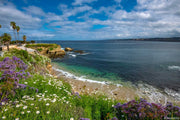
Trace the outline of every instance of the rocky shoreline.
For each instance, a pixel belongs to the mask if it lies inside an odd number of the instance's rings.
[[[40,45],[36,44],[38,45],[26,45],[26,47],[31,48],[35,50],[42,55],[44,55],[52,59],[59,58],[63,58],[67,53],[68,52],[73,52],[81,54],[85,53],[84,52],[83,50],[75,50],[72,48],[67,47],[64,49],[62,49],[60,45],[54,44],[49,44],[49,47],[48,44],[38,44]]]
[[[81,94],[85,94],[92,95],[96,94],[108,96],[109,98],[118,100],[127,101],[131,100],[135,98],[144,98],[151,102],[158,103],[160,103],[164,105],[168,102],[170,101],[178,105],[180,105],[180,99],[178,96],[174,97],[173,96],[172,94],[167,94],[152,86],[145,84],[138,84],[138,86],[130,85],[119,85],[108,82],[102,81],[97,81],[91,80],[81,77],[76,76],[66,71],[59,69],[58,65],[54,63],[52,63],[52,72],[50,73],[56,77],[64,79],[67,82],[72,86],[72,90],[75,92],[79,92]]]

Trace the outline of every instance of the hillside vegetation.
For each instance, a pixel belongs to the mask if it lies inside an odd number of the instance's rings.
[[[51,61],[50,59],[44,56],[36,54],[30,54],[26,51],[22,50],[11,49],[9,52],[5,52],[4,57],[0,57],[0,99],[0,119],[14,120],[30,120],[28,119],[37,120],[119,120],[125,120],[130,119],[132,120],[157,119],[157,120],[166,118],[180,117],[180,108],[169,103],[165,107],[160,104],[150,103],[143,99],[133,100],[126,103],[122,101],[118,101],[110,99],[106,96],[89,95],[87,94],[81,95],[77,92],[71,90],[71,86],[63,80],[56,78],[49,73],[47,66]]]

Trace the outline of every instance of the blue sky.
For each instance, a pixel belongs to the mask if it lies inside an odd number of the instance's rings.
[[[5,32],[9,33],[13,35],[13,32],[9,25],[10,21],[15,21],[21,28],[20,33],[20,37],[23,35],[27,35],[28,40],[90,40],[113,39],[140,38],[167,37],[180,37],[180,0],[50,0],[0,0],[0,24],[3,26],[0,30],[0,34]]]

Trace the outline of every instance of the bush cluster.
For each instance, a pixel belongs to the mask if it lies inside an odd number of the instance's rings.
[[[24,79],[25,79],[30,75],[29,72],[26,72],[27,67],[28,67],[22,60],[14,56],[13,55],[12,59],[8,57],[7,57],[1,62],[0,63],[1,76],[0,79],[0,102],[7,100],[9,96],[14,96],[16,92],[15,91],[19,86],[19,80]],[[20,86],[22,86],[21,84]]]
[[[162,104],[149,103],[145,100],[143,99],[139,99],[141,100],[134,100],[130,101],[127,103],[121,104],[119,103],[116,105],[114,107],[116,111],[116,114],[117,118],[123,120],[121,119],[139,120],[150,119],[160,120],[172,117],[180,117],[180,107],[176,106],[173,106],[172,103],[169,103],[165,106],[160,105]]]

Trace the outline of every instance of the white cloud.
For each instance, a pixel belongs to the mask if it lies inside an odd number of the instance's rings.
[[[76,0],[71,7],[63,4],[59,5],[58,8],[62,13],[58,13],[60,14],[50,12],[46,13],[39,7],[35,6],[30,6],[23,9],[26,11],[21,11],[16,8],[12,3],[0,3],[0,16],[4,16],[0,18],[0,23],[3,27],[0,32],[5,31],[10,31],[9,26],[10,21],[14,21],[23,28],[21,29],[22,34],[28,34],[29,38],[38,39],[49,39],[47,38],[56,39],[80,39],[84,40],[89,39],[108,39],[127,38],[150,37],[169,37],[180,36],[180,10],[179,12],[180,4],[180,0],[173,0],[169,1],[165,0],[137,0],[137,6],[135,6],[135,9],[130,12],[128,12],[123,9],[117,10],[118,5],[113,5],[106,7],[100,5],[98,10],[86,4],[93,2],[98,0]],[[97,17],[98,18],[91,17],[94,15],[103,15],[107,17],[107,19],[101,20]],[[96,29],[92,30],[94,25],[102,25],[107,26],[100,29]],[[42,30],[44,22],[47,28],[51,30]],[[72,16],[78,19],[75,20],[69,19]],[[77,20],[82,18],[83,22],[77,22]],[[122,0],[114,0],[120,3]],[[4,25],[8,25],[8,29],[5,28]],[[80,13],[86,13],[84,14],[78,14]]]
[[[27,13],[35,15],[44,16],[45,15],[44,11],[40,8],[35,6],[30,6],[23,9],[27,11],[25,12],[29,12]]]
[[[1,5],[0,8],[0,16],[4,16],[0,18],[0,23],[1,23],[7,26],[12,21],[16,21],[16,23],[24,27],[31,27],[29,28],[36,26],[40,26],[38,25],[41,21],[41,19],[37,17],[33,17],[30,15],[28,15],[19,10],[13,6],[9,5]],[[32,25],[34,26],[31,26]]]
[[[28,29],[28,30],[31,29],[29,30],[38,29],[43,25],[41,24],[42,20],[41,19],[37,17],[32,17],[34,16],[25,13],[17,9],[15,5],[14,7],[14,4],[7,2],[0,2],[0,12],[1,10],[0,14],[1,18],[0,16],[0,24],[2,25],[2,29],[0,29],[0,33],[4,33],[5,32],[10,33],[14,38],[13,32],[10,28],[10,22],[12,21],[16,22],[16,25],[20,26],[21,30],[20,28],[20,36],[22,36],[22,34],[26,34],[26,35],[30,33],[25,31]]]
[[[68,21],[68,18],[66,21],[62,21],[54,22],[49,25],[53,26],[57,26],[57,25],[61,26],[61,27],[57,29],[57,33],[61,33],[62,36],[64,36],[63,39],[67,35],[73,38],[78,39],[111,39],[124,38],[155,37],[170,37],[179,36],[180,32],[180,13],[176,6],[175,8],[169,6],[173,6],[174,6],[174,4],[180,3],[176,0],[174,0],[168,3],[163,0],[157,1],[159,0],[146,0],[142,1],[138,0],[138,5],[134,8],[136,9],[129,12],[128,12],[122,9],[120,10],[116,10],[117,6],[101,7],[97,10],[92,8],[91,11],[89,11],[83,16],[77,18],[82,19],[86,20],[83,22]],[[107,15],[108,20],[100,20],[97,18],[92,18],[91,15],[97,14],[103,14]],[[105,25],[106,27],[100,29],[92,30],[91,29],[93,25]],[[159,3],[157,4],[160,4],[155,9],[155,4]],[[168,6],[170,7],[168,9],[167,6]],[[71,15],[73,15],[72,12]],[[65,13],[68,11],[64,12]]]
[[[68,8],[68,6],[63,4],[61,4],[57,7],[62,11],[63,14],[62,17],[65,18],[72,16],[74,16],[78,14],[79,13],[81,13],[87,11],[92,10],[92,7],[91,7],[87,5],[76,7],[72,8]]]
[[[29,34],[30,37],[41,38],[47,38],[48,36],[48,38],[56,36],[54,34],[50,34],[38,31],[31,31],[34,32]]]
[[[76,0],[71,4],[74,5],[80,5],[88,3],[96,2],[98,0]]]

